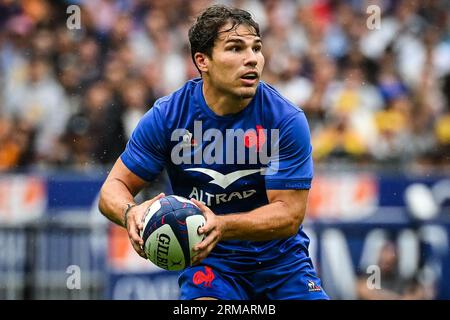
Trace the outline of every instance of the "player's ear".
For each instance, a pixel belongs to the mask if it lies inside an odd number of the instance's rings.
[[[198,68],[201,72],[207,72],[208,70],[209,57],[205,54],[204,53],[196,52],[194,55],[194,59],[196,64]]]

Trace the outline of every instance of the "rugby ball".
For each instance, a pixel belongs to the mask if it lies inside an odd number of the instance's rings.
[[[173,195],[169,195],[154,202],[146,211],[143,218],[143,228],[140,235],[144,242],[144,250],[148,259],[160,268],[171,271],[177,271],[182,270],[191,265],[191,258],[196,254],[192,251],[193,247],[204,239],[204,235],[198,235],[198,229],[205,224],[205,219],[200,209],[192,202],[184,197]]]

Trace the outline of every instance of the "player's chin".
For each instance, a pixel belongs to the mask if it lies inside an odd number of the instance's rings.
[[[242,99],[246,99],[253,98],[256,93],[256,87],[241,87],[239,91],[240,91],[240,94],[239,94]]]

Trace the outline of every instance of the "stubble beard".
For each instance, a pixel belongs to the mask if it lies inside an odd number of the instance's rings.
[[[239,90],[241,91],[239,97],[240,95],[240,99],[245,100],[250,99],[254,97],[256,93],[256,88],[252,87],[250,88],[252,89],[248,88],[249,89],[245,88],[244,90]]]

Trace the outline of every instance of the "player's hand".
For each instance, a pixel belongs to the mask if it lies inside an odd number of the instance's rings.
[[[207,206],[200,202],[195,199],[190,200],[199,207],[203,214],[206,220],[204,227],[199,228],[198,233],[206,235],[205,239],[195,246],[193,250],[196,254],[191,261],[193,265],[200,263],[204,258],[206,258],[213,249],[217,243],[221,240],[223,232],[223,223],[221,217],[214,214]]]
[[[149,206],[151,206],[155,201],[160,199],[166,195],[164,193],[160,193],[159,195],[141,204],[131,208],[127,216],[127,221],[126,223],[128,235],[131,243],[133,247],[138,254],[145,259],[148,259],[143,249],[144,241],[139,235],[143,228],[143,221],[144,215]]]

